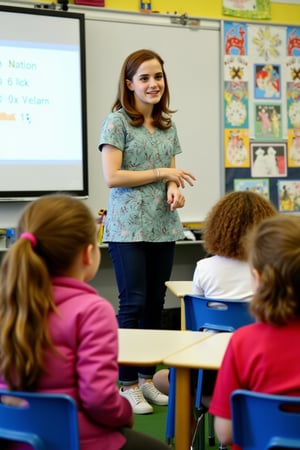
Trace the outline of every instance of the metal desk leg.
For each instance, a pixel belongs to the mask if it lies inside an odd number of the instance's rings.
[[[189,450],[190,446],[191,436],[191,422],[192,406],[190,379],[190,369],[182,367],[176,367],[176,396],[175,419],[175,445],[176,449],[181,450]]]

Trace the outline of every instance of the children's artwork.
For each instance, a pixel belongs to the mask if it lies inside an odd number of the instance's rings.
[[[286,75],[287,81],[292,83],[289,88],[295,88],[296,89],[300,82],[300,57],[289,57],[287,58],[286,67],[287,65]],[[295,85],[292,84],[294,83]]]
[[[300,128],[300,81],[296,82],[287,82],[287,104],[288,128]]]
[[[286,28],[277,26],[261,25],[249,24],[248,29],[249,55],[251,55],[253,61],[261,61],[266,63],[271,60],[279,60],[285,56],[285,47],[284,45],[286,41]]]
[[[225,120],[224,128],[230,128],[237,127],[248,128],[248,90],[247,83],[240,81],[226,81],[224,84],[224,98]]]
[[[275,99],[277,100],[281,98],[281,84],[280,65],[276,64],[268,64],[264,65],[258,64],[254,64],[254,84],[255,82],[254,91],[254,97],[257,99]]]
[[[236,81],[230,80],[232,81],[226,81],[224,84],[224,94],[225,102],[228,104],[233,101],[242,101],[247,107],[248,97],[248,85],[246,82],[242,81]]]
[[[224,55],[238,55],[242,56],[247,54],[247,35],[246,31],[248,26],[238,23],[224,23]]]
[[[247,58],[243,56],[229,55],[224,55],[224,80],[236,82],[241,81],[248,81],[248,62]],[[244,84],[245,88],[248,90],[247,84]]]
[[[288,130],[288,166],[291,167],[300,167],[300,128],[295,128],[297,129],[292,129]]]
[[[225,132],[225,146],[224,144],[225,152],[225,167],[250,167],[249,146],[249,137],[248,130],[240,129],[226,129]]]
[[[279,212],[300,212],[300,180],[278,180],[278,206]]]
[[[276,143],[272,142],[270,143],[256,142],[250,144],[251,156],[251,177],[279,177],[287,176],[287,168],[286,147],[286,143]]]
[[[288,122],[289,128],[300,128],[300,102],[288,102]]]
[[[240,81],[226,81],[224,84],[224,100],[225,120],[224,124],[225,128],[233,128],[235,127],[248,128],[248,94],[247,83]]]
[[[240,100],[233,100],[226,105],[225,110],[225,127],[242,127],[247,128],[248,121],[247,120],[247,108],[245,104]]]
[[[257,193],[269,200],[270,196],[269,189],[269,179],[253,179],[249,178],[251,179],[235,179],[234,182],[234,191],[249,191]]]
[[[300,56],[300,28],[298,27],[293,27],[293,26],[287,28],[287,55],[290,56]]]
[[[222,11],[224,15],[254,19],[267,19],[271,18],[271,11],[270,0],[223,0],[223,6]]]
[[[256,139],[265,140],[278,140],[282,139],[282,127],[281,108],[281,104],[263,104],[255,104],[255,127],[254,134]]]
[[[291,25],[287,26],[251,21],[253,22],[224,21],[223,33],[224,51],[223,61],[224,65],[223,134],[225,182],[226,192],[239,189],[261,190],[268,193],[271,202],[278,208],[279,202],[279,191],[281,196],[281,210],[299,211],[300,169],[300,26]],[[223,6],[243,12],[247,9],[258,7],[258,1],[223,0]],[[281,183],[278,191],[278,184],[279,179]]]

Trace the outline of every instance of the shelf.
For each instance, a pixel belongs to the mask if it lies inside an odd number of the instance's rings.
[[[177,240],[176,245],[202,245],[204,241],[202,240],[194,240],[196,241],[188,240],[181,240],[183,241],[178,241]],[[104,249],[108,248],[108,244],[106,243],[102,243],[104,244],[100,244],[99,247],[100,249]],[[0,248],[0,254],[1,252],[5,252],[9,249],[7,248]]]

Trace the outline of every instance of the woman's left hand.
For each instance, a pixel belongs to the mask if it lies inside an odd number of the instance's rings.
[[[169,182],[167,188],[167,202],[170,206],[171,211],[174,211],[175,209],[184,207],[185,203],[185,198],[184,196],[179,189],[175,182]]]

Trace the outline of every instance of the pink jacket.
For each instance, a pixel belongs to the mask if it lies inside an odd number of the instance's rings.
[[[56,392],[68,394],[76,400],[78,407],[78,412],[81,450],[119,450],[125,443],[125,439],[117,429],[127,425],[132,414],[132,410],[128,401],[119,394],[117,385],[118,375],[118,327],[113,307],[108,301],[98,295],[97,291],[89,285],[73,278],[61,277],[54,277],[53,282],[54,296],[58,309],[58,314],[51,313],[49,317],[49,329],[54,344],[61,356],[48,352],[45,360],[47,373],[41,377],[38,387],[38,391],[45,392]],[[0,387],[5,388],[4,382],[0,379]]]

